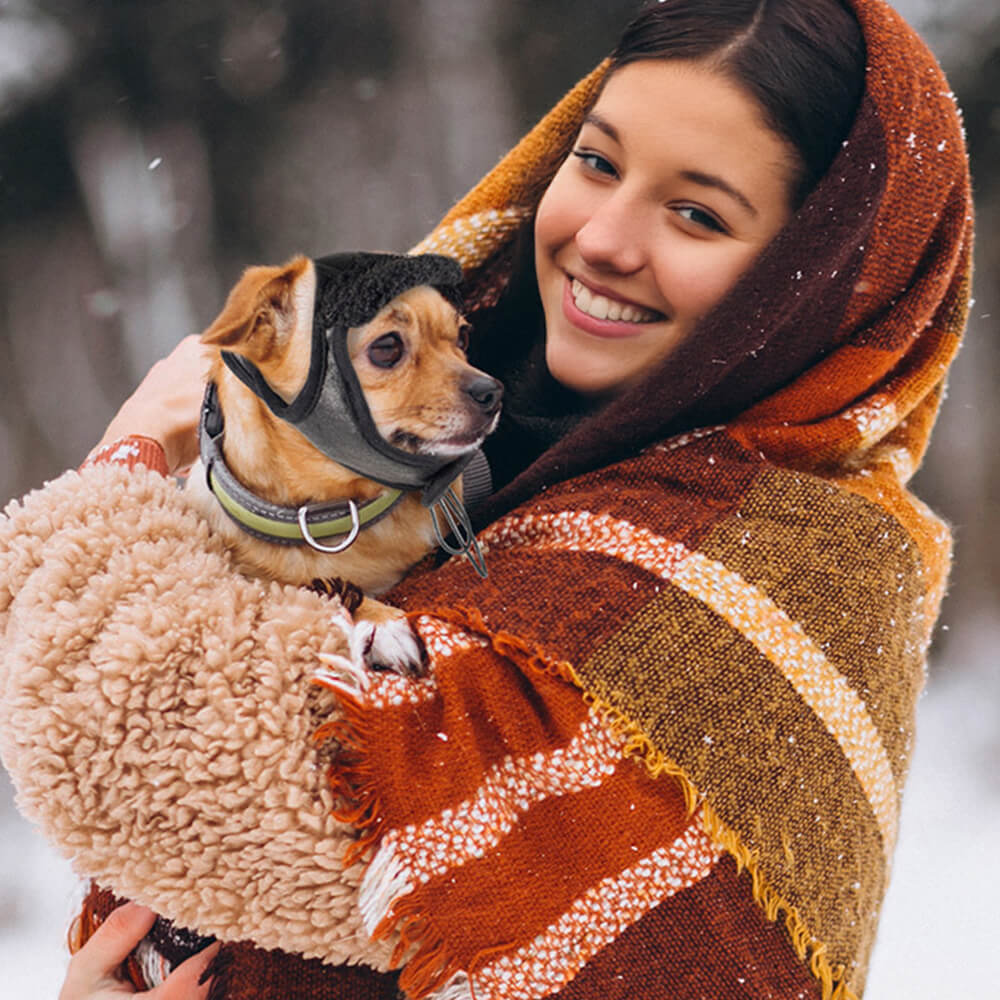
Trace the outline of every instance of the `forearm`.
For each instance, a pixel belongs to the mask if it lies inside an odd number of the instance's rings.
[[[340,607],[312,593],[246,579],[231,569],[225,554],[170,480],[149,471],[100,466],[68,474],[9,508],[0,526],[0,750],[18,789],[19,806],[82,872],[179,922],[228,939],[250,937],[265,947],[281,947],[330,960],[384,963],[381,953],[358,937],[353,893],[360,872],[341,870],[349,832],[331,817],[332,800],[319,750],[310,739],[318,719],[333,712],[333,700],[307,679],[319,664],[349,655]]]

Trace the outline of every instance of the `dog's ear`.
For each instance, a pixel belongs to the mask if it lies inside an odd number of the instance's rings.
[[[258,363],[266,361],[284,348],[294,330],[297,319],[297,305],[294,294],[296,285],[311,268],[311,261],[306,256],[298,256],[281,266],[258,266],[248,268],[231,291],[221,313],[201,336],[203,343],[240,354]]]

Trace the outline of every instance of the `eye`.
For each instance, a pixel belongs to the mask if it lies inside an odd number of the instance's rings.
[[[379,337],[368,346],[367,353],[368,359],[375,367],[387,369],[395,366],[402,358],[405,352],[403,338],[398,332],[392,331]]]
[[[612,177],[616,176],[616,171],[613,165],[605,158],[597,153],[583,149],[572,150],[572,155],[578,158],[584,165],[587,169],[596,173]]]
[[[462,352],[467,352],[469,344],[469,339],[472,325],[466,322],[462,322],[459,326],[456,341],[458,347]]]
[[[695,206],[680,206],[674,210],[683,218],[698,227],[718,233],[727,234],[728,230],[715,216],[708,212]]]

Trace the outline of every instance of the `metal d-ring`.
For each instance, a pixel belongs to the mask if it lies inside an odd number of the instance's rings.
[[[315,550],[323,553],[334,554],[344,551],[356,540],[360,530],[360,520],[357,504],[350,498],[347,502],[349,507],[352,524],[350,532],[344,541],[334,546],[327,546],[317,541],[310,533],[308,529],[307,515],[309,510],[308,505],[304,505],[298,509],[298,524],[306,543]]]

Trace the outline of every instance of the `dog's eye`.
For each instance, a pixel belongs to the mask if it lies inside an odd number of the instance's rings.
[[[401,335],[394,331],[379,337],[369,345],[367,353],[369,361],[376,367],[383,368],[390,368],[396,365],[402,359],[404,352],[404,344]]]
[[[456,343],[460,350],[467,352],[469,344],[469,339],[471,328],[471,324],[462,322],[459,326]]]

